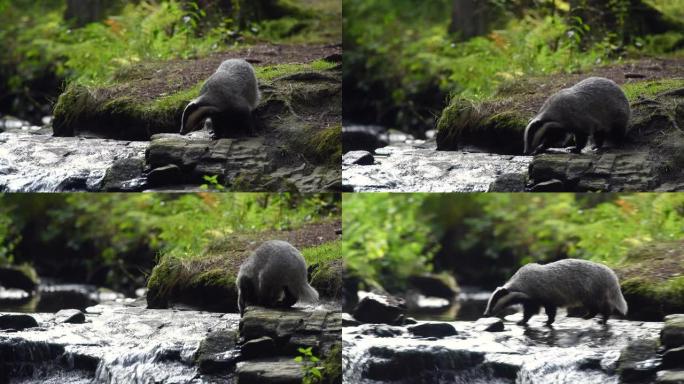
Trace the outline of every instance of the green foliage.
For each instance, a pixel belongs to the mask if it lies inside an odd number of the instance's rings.
[[[379,282],[388,289],[400,288],[405,278],[411,275],[430,271],[430,262],[436,249],[430,226],[426,224],[429,218],[421,210],[422,202],[429,196],[424,194],[398,194],[374,193],[372,194],[348,194],[344,196],[342,213],[344,233],[342,245],[342,250],[349,273],[356,275],[367,281]]]
[[[313,384],[322,382],[323,376],[321,370],[318,366],[320,359],[312,354],[312,346],[307,348],[298,348],[299,356],[296,356],[294,360],[299,363],[302,363],[304,367],[304,376],[302,382],[304,384]]]
[[[204,175],[203,178],[207,183],[208,184],[203,184],[199,187],[202,189],[209,190],[221,191],[225,189],[225,187],[218,182],[218,175]]]

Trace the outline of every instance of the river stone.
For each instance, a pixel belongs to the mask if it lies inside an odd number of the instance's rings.
[[[429,345],[416,350],[409,347],[381,347],[375,346],[368,349],[369,357],[364,367],[363,376],[371,380],[388,381],[414,382],[412,378],[420,377],[419,382],[439,382],[435,376],[433,381],[424,376],[439,374],[440,371],[469,369],[480,364],[484,361],[484,353],[465,350],[452,350],[438,345]]]
[[[684,384],[684,370],[664,370],[657,373],[656,382],[658,384]]]
[[[476,321],[476,325],[478,330],[492,332],[499,332],[504,331],[504,324],[502,320],[496,317],[488,317],[486,318],[481,318]]]
[[[236,349],[237,333],[232,330],[215,331],[210,333],[201,341],[198,349],[195,353],[194,360],[198,364],[200,372],[206,374],[210,373],[227,372],[232,371],[235,365],[238,354]]]
[[[372,154],[367,151],[360,150],[358,151],[351,151],[344,154],[342,160],[343,165],[351,165],[355,164],[360,165],[372,165],[374,162],[374,158]]]
[[[304,371],[302,365],[296,362],[290,357],[273,358],[247,361],[238,363],[236,372],[239,384],[301,384],[304,376]]]
[[[684,314],[673,314],[665,317],[664,327],[661,332],[661,343],[667,348],[676,348],[684,345]]]
[[[526,175],[522,174],[514,173],[507,173],[499,176],[491,183],[489,187],[488,192],[525,192]]]
[[[14,329],[15,330],[22,330],[39,326],[37,322],[33,317],[29,315],[19,314],[9,314],[7,315],[0,315],[0,330]]]
[[[273,339],[267,336],[247,341],[241,347],[241,357],[246,360],[263,357],[273,356],[276,351],[275,343]]]
[[[147,178],[149,185],[155,187],[164,186],[178,184],[182,183],[183,179],[183,175],[181,170],[179,166],[175,164],[169,164],[151,170],[148,175]]]
[[[418,322],[415,318],[411,317],[405,317],[403,321],[403,325],[413,325],[418,323]]]
[[[397,336],[403,333],[401,328],[388,325],[384,324],[376,324],[371,326],[367,326],[360,332],[366,335],[372,335],[378,337],[385,338],[389,338]]]
[[[31,294],[36,288],[37,283],[32,277],[25,272],[19,269],[10,267],[0,267],[0,286],[7,288],[14,288],[23,290]]]
[[[354,311],[354,318],[364,323],[383,323],[392,325],[399,324],[406,309],[403,300],[391,296],[387,296],[375,293],[368,293],[359,303]]]
[[[130,157],[117,160],[112,166],[108,168],[102,183],[102,190],[110,192],[134,192],[144,190],[144,180],[143,175],[144,161],[142,158]]]
[[[642,340],[632,340],[626,347],[622,349],[618,364],[618,369],[620,376],[622,382],[636,382],[640,383],[651,380],[654,376],[659,364],[657,358],[658,341],[654,339],[646,339]]]
[[[81,324],[85,322],[86,318],[84,313],[77,309],[65,309],[58,311],[55,315],[55,321],[59,323],[66,323]]]
[[[351,327],[360,325],[361,323],[354,318],[351,314],[344,312],[342,314],[342,326],[345,327]]]
[[[680,347],[676,348],[670,349],[663,354],[662,361],[662,367],[666,369],[679,367],[680,368],[684,368],[684,347]]]
[[[363,150],[371,152],[378,148],[386,146],[389,144],[389,137],[385,128],[378,126],[353,125],[351,126],[343,126],[342,131],[342,147],[344,152],[347,152],[357,150]]]
[[[408,327],[409,332],[416,336],[423,337],[435,337],[440,338],[457,335],[458,334],[455,328],[451,325],[447,323],[425,323],[417,325]]]
[[[408,283],[426,296],[443,298],[448,300],[453,301],[460,291],[460,289],[455,279],[450,275],[422,274],[424,275],[416,275],[408,277]]]

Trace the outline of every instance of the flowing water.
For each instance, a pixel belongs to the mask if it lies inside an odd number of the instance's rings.
[[[127,158],[144,158],[144,154],[149,142],[124,141],[96,138],[74,137],[53,137],[50,127],[31,126],[17,120],[3,120],[0,125],[4,130],[0,135],[0,190],[7,192],[26,192],[95,191],[100,190],[105,173],[116,160]]]
[[[527,174],[529,164],[532,160],[532,156],[517,156],[465,151],[436,151],[436,142],[432,139],[427,141],[401,137],[394,139],[391,134],[389,146],[376,149],[374,165],[343,164],[342,169],[343,184],[359,192],[485,192],[497,177],[504,174]]]

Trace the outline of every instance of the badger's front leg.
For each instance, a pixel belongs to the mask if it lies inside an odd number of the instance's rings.
[[[554,323],[557,311],[557,307],[554,305],[550,304],[544,306],[545,312],[547,315],[547,321],[545,325],[550,326]]]
[[[516,324],[521,325],[525,325],[529,320],[532,316],[538,313],[541,307],[537,302],[531,301],[527,301],[523,303],[523,319]]]
[[[581,153],[582,149],[586,146],[588,139],[588,135],[583,133],[575,133],[575,148],[571,150],[571,152],[576,153]]]

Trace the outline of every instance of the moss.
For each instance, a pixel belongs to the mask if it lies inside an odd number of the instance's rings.
[[[305,248],[301,250],[302,254],[306,260],[308,265],[315,265],[316,267],[310,278],[312,287],[313,285],[321,295],[329,297],[341,297],[343,283],[342,278],[344,270],[341,253],[341,241],[335,241],[333,242],[325,243],[315,247]]]
[[[630,102],[634,102],[640,98],[646,98],[653,97],[660,93],[670,90],[684,88],[684,78],[676,78],[674,79],[665,79],[645,81],[636,82],[624,84],[622,88]]]
[[[338,343],[332,348],[327,356],[323,361],[323,378],[321,382],[327,384],[337,384],[342,382],[342,346]]]
[[[336,125],[321,129],[317,127],[307,127],[297,132],[289,133],[284,136],[287,141],[289,150],[294,153],[298,153],[304,156],[310,162],[317,165],[324,165],[332,167],[339,167],[342,155],[341,140],[341,125]]]
[[[255,69],[257,77],[260,81],[266,81],[300,72],[313,71],[323,71],[332,69],[336,67],[338,63],[335,63],[323,60],[317,60],[310,63],[288,63],[269,66],[256,67]]]

